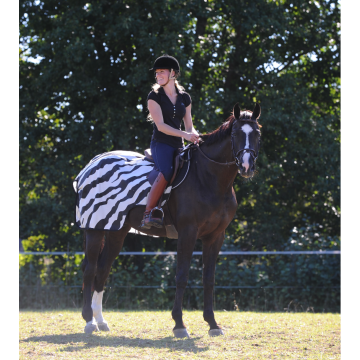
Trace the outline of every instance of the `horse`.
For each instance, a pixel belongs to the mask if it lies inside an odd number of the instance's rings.
[[[225,236],[225,230],[233,218],[238,205],[233,187],[233,183],[238,172],[244,179],[253,177],[260,146],[260,126],[257,121],[261,113],[260,105],[256,104],[253,112],[246,110],[242,111],[237,103],[228,119],[214,131],[200,136],[201,141],[193,153],[188,174],[181,186],[172,191],[165,216],[171,216],[178,232],[177,249],[176,288],[175,299],[172,311],[172,317],[175,322],[173,333],[175,337],[182,338],[190,337],[183,322],[182,305],[184,293],[187,284],[191,259],[196,240],[202,240],[203,264],[203,282],[204,302],[203,317],[210,327],[208,334],[212,336],[224,335],[223,329],[216,322],[213,309],[213,292],[215,281],[215,264]],[[141,205],[130,210],[121,229],[114,231],[86,229],[84,234],[85,256],[82,266],[83,274],[83,303],[82,316],[86,322],[85,333],[91,333],[98,330],[109,331],[109,327],[102,314],[102,300],[105,283],[107,279],[113,262],[122,249],[125,237],[131,228],[150,235],[166,237],[165,228],[139,229],[145,207]],[[93,297],[90,296],[93,288]]]

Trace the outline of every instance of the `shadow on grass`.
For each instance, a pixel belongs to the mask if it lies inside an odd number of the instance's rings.
[[[151,340],[153,339],[133,338],[129,338],[125,336],[108,336],[104,337],[96,336],[96,334],[86,334],[72,333],[74,334],[36,336],[21,340],[20,342],[45,342],[53,344],[58,344],[71,345],[60,350],[63,351],[80,351],[91,348],[99,347],[115,347],[119,346],[133,348],[139,348],[143,349],[150,348],[162,349],[167,348],[175,350],[176,349],[181,349],[193,352],[195,353],[209,350],[207,346],[199,347],[195,344],[195,340],[201,339],[198,337],[193,337],[189,339],[176,339],[173,337],[165,337],[161,339]]]

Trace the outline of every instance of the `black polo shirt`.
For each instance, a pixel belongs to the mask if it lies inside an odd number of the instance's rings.
[[[178,95],[175,106],[166,94],[163,88],[159,87],[157,94],[155,91],[151,91],[148,95],[147,100],[151,99],[155,101],[160,105],[162,112],[164,123],[176,129],[181,130],[181,122],[186,112],[186,107],[191,104],[191,98],[189,94],[183,91],[179,91],[177,87],[176,90]],[[164,143],[177,148],[184,146],[183,138],[174,136],[168,135],[158,130],[156,125],[154,122],[154,129],[152,139],[159,142]]]

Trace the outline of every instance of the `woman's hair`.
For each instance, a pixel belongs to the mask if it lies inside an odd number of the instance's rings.
[[[180,75],[181,74],[177,71],[175,71],[175,85],[179,91],[183,91],[185,90],[183,86],[180,85],[177,79]],[[159,88],[160,88],[160,85],[156,83],[152,85],[152,90],[156,93],[157,93]]]
[[[183,86],[179,84],[178,80],[175,80],[175,85],[179,91],[183,91],[185,90]],[[152,90],[157,93],[158,91],[161,86],[158,84],[156,83],[152,85]]]
[[[180,91],[184,91],[185,90],[183,86],[179,84],[177,78],[179,75],[179,73],[177,71],[175,74],[175,84],[176,88]],[[156,93],[158,93],[158,91],[161,86],[158,84],[156,83],[152,85],[152,90]],[[147,117],[147,121],[152,122],[154,122],[151,116],[150,111]]]

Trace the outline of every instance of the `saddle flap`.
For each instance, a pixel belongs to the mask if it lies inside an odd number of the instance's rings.
[[[154,160],[152,156],[151,149],[149,148],[150,149],[146,149],[144,152],[145,158],[150,161],[153,162],[154,162]]]
[[[182,168],[184,161],[179,153],[177,153],[174,158],[173,164],[174,170],[172,177],[169,183],[169,185],[171,185],[175,179],[180,169]],[[148,182],[152,185],[157,177],[160,171],[154,166],[154,168],[147,176]],[[150,160],[149,156],[150,156],[152,160],[150,161],[154,161],[151,155],[151,151],[152,150],[148,149],[143,153],[145,153],[145,157]]]
[[[155,181],[157,177],[160,172],[154,165],[153,171],[152,169],[146,176],[150,184],[151,184],[152,186]]]
[[[173,175],[172,177],[169,184],[171,185],[173,182],[178,172],[179,168],[181,168],[184,161],[183,160],[180,156],[180,154],[177,154],[174,158],[174,165],[173,163],[174,169]]]

